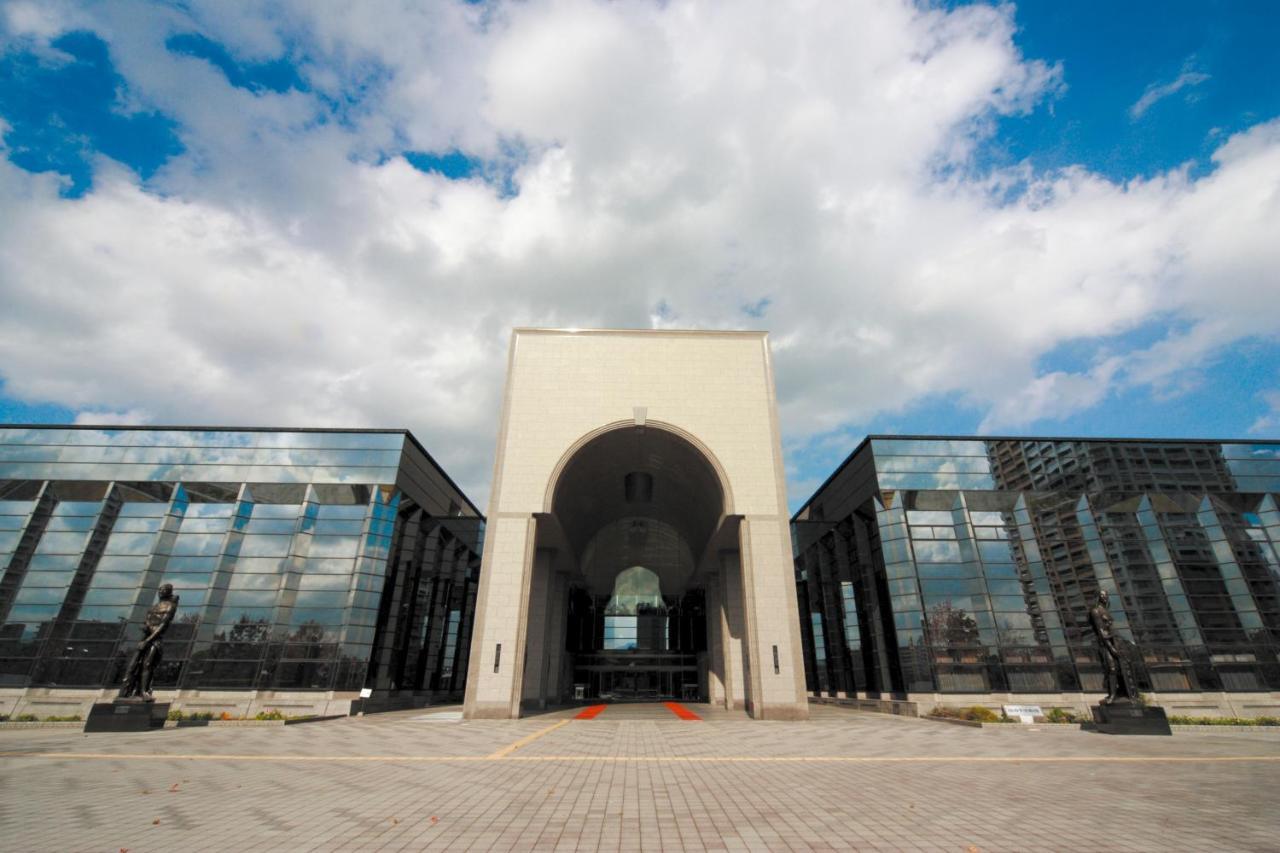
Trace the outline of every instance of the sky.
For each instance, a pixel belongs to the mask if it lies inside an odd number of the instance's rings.
[[[480,507],[487,502],[509,333],[513,326],[768,329],[772,341],[790,501],[797,507],[867,433],[1280,438],[1280,5],[1269,0],[1057,3],[827,2],[339,2],[45,2],[0,2],[0,422],[409,427]]]

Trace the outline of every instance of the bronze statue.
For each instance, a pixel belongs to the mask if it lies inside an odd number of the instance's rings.
[[[1089,623],[1097,637],[1101,664],[1104,668],[1107,697],[1103,700],[1103,704],[1110,704],[1119,700],[1136,701],[1138,697],[1136,686],[1130,664],[1121,647],[1121,640],[1114,634],[1112,617],[1108,607],[1108,593],[1102,589],[1094,606],[1089,612]]]
[[[172,584],[166,583],[159,588],[159,600],[147,611],[143,624],[143,638],[138,644],[129,662],[117,700],[148,702],[154,701],[151,690],[156,670],[163,659],[162,638],[175,616],[180,598],[174,594]]]

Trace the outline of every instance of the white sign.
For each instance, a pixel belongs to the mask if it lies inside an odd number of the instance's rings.
[[[1022,723],[1034,723],[1037,716],[1043,717],[1043,712],[1040,706],[1036,705],[1001,705],[1005,716],[1018,719]]]
[[[360,692],[360,698],[366,699],[371,697],[373,692],[372,688],[363,688]]]

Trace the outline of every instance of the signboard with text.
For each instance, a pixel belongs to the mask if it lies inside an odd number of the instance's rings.
[[[1002,705],[1003,712],[1007,718],[1019,720],[1022,723],[1031,723],[1035,722],[1035,717],[1044,717],[1042,709],[1039,705]]]

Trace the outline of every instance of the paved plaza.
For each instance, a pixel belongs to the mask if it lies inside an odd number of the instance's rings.
[[[86,734],[62,728],[0,731],[0,833],[5,849],[29,851],[286,850],[918,850],[977,851],[1070,850],[1280,850],[1280,735],[1236,730],[1120,738],[1061,728],[1006,726],[977,729],[819,706],[808,723],[762,722],[692,704],[701,720],[686,720],[660,706],[610,706],[593,719],[575,719],[576,710],[511,721],[462,722],[456,709],[433,709],[280,727],[170,729],[144,734]]]

